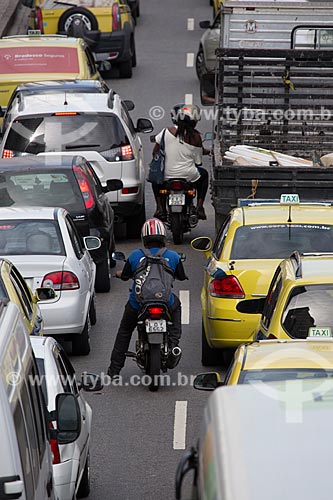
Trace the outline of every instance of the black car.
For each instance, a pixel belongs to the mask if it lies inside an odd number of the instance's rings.
[[[114,232],[114,212],[104,192],[122,189],[122,180],[109,180],[107,187],[103,187],[89,162],[81,156],[75,155],[71,156],[51,155],[40,157],[27,155],[27,156],[4,160],[0,160],[0,207],[13,207],[21,205],[32,206],[59,206],[65,208],[70,214],[81,236],[98,236],[101,240],[102,244],[100,248],[91,252],[92,257],[96,264],[96,277],[95,288],[97,292],[108,292],[110,288],[109,266],[115,265],[112,256],[115,247]]]

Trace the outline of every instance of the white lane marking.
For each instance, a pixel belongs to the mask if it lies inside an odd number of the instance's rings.
[[[183,324],[189,324],[190,320],[190,297],[189,290],[180,290],[179,293],[179,298],[182,305],[181,322]]]
[[[185,104],[190,105],[193,103],[193,94],[185,94]]]
[[[177,450],[181,450],[185,449],[186,445],[186,436],[187,414],[187,401],[176,401],[175,406],[174,426],[173,449]]]
[[[194,18],[188,18],[187,21],[187,30],[190,31],[194,31]]]
[[[187,53],[186,62],[186,67],[193,67],[194,65],[194,53]]]

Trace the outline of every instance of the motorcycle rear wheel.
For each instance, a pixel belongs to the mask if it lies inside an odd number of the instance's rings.
[[[174,244],[181,244],[183,241],[183,235],[182,218],[182,214],[180,213],[171,213],[170,216],[170,221],[171,231],[173,236],[173,240]]]
[[[160,382],[159,378],[161,366],[161,354],[160,350],[161,348],[160,344],[150,344],[149,347],[147,369],[146,373],[150,376],[151,382],[149,386],[149,390],[153,392],[158,390]]]

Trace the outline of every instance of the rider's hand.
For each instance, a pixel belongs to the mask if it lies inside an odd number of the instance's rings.
[[[115,277],[117,278],[121,278],[122,270],[118,270],[117,272],[116,270]]]

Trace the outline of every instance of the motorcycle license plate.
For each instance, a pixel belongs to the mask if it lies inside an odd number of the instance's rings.
[[[178,193],[176,194],[174,193],[169,195],[169,205],[185,205],[185,194],[183,193]]]
[[[167,331],[166,328],[166,320],[163,319],[155,320],[146,319],[146,332],[149,333],[163,333]]]

